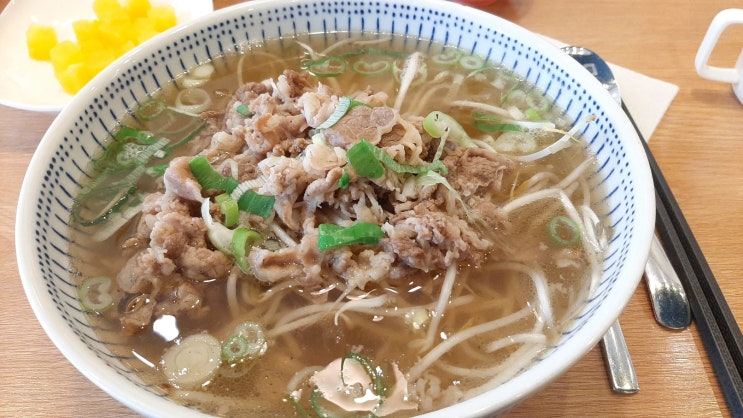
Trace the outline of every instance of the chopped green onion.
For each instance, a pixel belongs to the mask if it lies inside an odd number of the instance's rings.
[[[215,202],[219,204],[220,210],[224,216],[224,225],[229,228],[236,225],[239,220],[239,210],[238,205],[236,200],[231,197],[229,193],[224,193],[215,197]]]
[[[135,112],[136,116],[143,120],[148,121],[153,120],[160,116],[167,108],[167,104],[163,100],[159,99],[150,99],[140,104],[137,108]]]
[[[473,55],[465,56],[459,59],[459,63],[462,68],[469,70],[479,70],[485,66],[485,60],[479,56]]]
[[[317,77],[335,77],[340,75],[346,71],[347,63],[343,58],[335,56],[328,57],[309,62],[306,67],[311,74]]]
[[[195,157],[189,162],[189,166],[193,175],[202,188],[206,190],[217,190],[231,192],[238,186],[239,182],[235,179],[231,177],[227,177],[223,176],[213,169],[211,165],[208,161],[205,156],[201,155]]]
[[[263,195],[251,190],[246,190],[237,201],[239,209],[262,217],[266,218],[271,214],[275,201],[275,196]]]
[[[236,363],[248,360],[253,360],[264,355],[267,349],[267,344],[263,327],[258,323],[250,321],[246,321],[237,326],[231,335],[225,341],[222,345],[221,358],[230,363]]]
[[[163,175],[169,166],[169,164],[160,164],[162,165],[157,165],[151,166],[146,168],[146,174],[150,175],[152,177],[157,177]]]
[[[518,125],[506,123],[490,123],[482,121],[475,121],[475,127],[479,130],[485,132],[493,132],[516,131],[521,131],[524,129]]]
[[[248,352],[249,342],[243,335],[232,335],[222,344],[221,359],[230,363],[234,363],[243,359],[244,359]]]
[[[448,131],[447,141],[450,139],[462,146],[469,147],[474,146],[473,142],[462,126],[452,117],[440,111],[433,111],[424,118],[422,125],[425,131],[434,138],[440,138]]]
[[[236,108],[236,112],[241,115],[245,117],[249,117],[253,116],[253,114],[250,109],[248,105],[243,103],[243,104],[238,105]]]
[[[222,224],[214,221],[210,211],[210,202],[209,198],[204,198],[201,207],[201,215],[207,229],[207,236],[214,247],[225,254],[233,255],[232,247],[232,243],[234,236],[234,232]]]
[[[343,375],[344,364],[346,360],[353,360],[360,363],[370,377],[371,377],[375,392],[379,396],[383,398],[387,395],[387,388],[383,380],[383,375],[380,369],[375,367],[369,359],[359,353],[351,352],[346,354],[341,361],[341,380],[345,386]]]
[[[448,49],[438,54],[433,56],[432,59],[434,63],[441,65],[449,65],[456,64],[460,59],[462,55],[461,51],[454,49]]]
[[[577,223],[568,217],[559,215],[554,217],[549,223],[547,227],[549,237],[553,244],[562,247],[571,247],[576,245],[579,243],[581,236],[581,232]]]
[[[235,258],[235,261],[243,272],[248,273],[250,270],[246,258],[253,246],[264,239],[262,235],[256,231],[243,227],[238,227],[233,233],[231,246],[232,252]]]
[[[348,149],[346,156],[349,162],[360,176],[372,178],[378,178],[383,176],[385,171],[383,166],[373,152],[374,146],[367,141],[363,140]]]
[[[342,189],[343,189],[347,188],[350,182],[350,176],[345,170],[338,182],[338,187]]]
[[[267,344],[263,328],[259,323],[251,321],[246,321],[237,326],[231,335],[225,341],[222,345],[221,354],[221,358],[230,363],[238,363],[247,360],[253,360],[264,355],[267,349]]]
[[[541,114],[540,111],[534,108],[529,108],[524,111],[524,113],[529,119],[533,121],[537,121],[542,120]]]
[[[359,60],[354,62],[352,66],[355,72],[367,76],[376,76],[384,73],[388,71],[391,67],[390,61],[382,61],[368,62],[364,60]]]
[[[112,279],[104,276],[98,276],[96,277],[90,277],[85,279],[78,289],[78,297],[83,308],[86,312],[98,314],[105,312],[114,305],[114,299],[110,292],[112,284]]]
[[[226,192],[232,194],[232,198],[236,200],[239,209],[265,218],[269,216],[275,201],[275,197],[262,195],[248,189],[243,189],[240,184],[235,178],[223,176],[214,170],[212,166],[204,156],[196,156],[189,162],[189,166],[195,178],[204,190],[217,190]]]
[[[348,227],[344,227],[333,224],[320,224],[318,227],[318,250],[324,251],[330,248],[355,244],[359,244],[374,245],[378,244],[379,240],[385,236],[380,226],[378,225],[366,222],[358,222]]]
[[[142,145],[129,142],[125,143],[115,157],[115,161],[119,167],[130,167],[136,165],[145,165],[147,162],[167,145],[169,141],[162,137],[150,145]]]
[[[333,113],[329,117],[329,118],[316,128],[318,130],[327,129],[333,126],[354,107],[361,105],[364,106],[371,107],[366,104],[352,99],[348,96],[343,96],[339,98],[339,101]]]
[[[97,183],[92,184],[87,188],[81,191],[73,204],[72,215],[77,222],[83,226],[90,226],[98,224],[105,221],[115,212],[125,205],[137,191],[136,184],[137,180],[145,171],[144,167],[138,166],[133,169],[125,176],[121,179],[113,183],[104,185]],[[106,172],[99,176],[101,182],[105,182],[110,172]]]
[[[447,170],[443,162],[437,160],[421,166],[414,166],[402,164],[396,161],[382,149],[372,144],[364,139],[350,148],[347,152],[347,158],[359,175],[372,178],[380,178],[384,173],[384,168],[382,164],[394,172],[399,173],[423,174],[429,171],[437,171],[446,174]]]
[[[157,141],[157,138],[152,135],[148,132],[137,129],[126,125],[122,125],[118,131],[114,136],[114,140],[124,140],[129,138],[133,138],[139,143],[145,145],[150,145]]]

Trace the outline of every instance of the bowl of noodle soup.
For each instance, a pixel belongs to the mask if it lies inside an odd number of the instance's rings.
[[[506,411],[555,379],[593,347],[621,312],[641,278],[654,223],[652,180],[639,138],[619,107],[587,71],[535,34],[487,13],[445,1],[382,0],[366,1],[252,1],[218,11],[169,31],[133,50],[93,80],[56,118],[34,155],[21,190],[16,227],[18,262],[24,287],[35,314],[56,346],[82,374],[134,411],[149,416],[326,416],[485,416]]]

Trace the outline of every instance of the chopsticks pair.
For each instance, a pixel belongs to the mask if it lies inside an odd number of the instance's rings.
[[[705,258],[673,194],[649,148],[624,102],[622,107],[634,126],[641,139],[652,172],[656,193],[656,227],[662,240],[663,246],[686,291],[692,313],[711,364],[715,372],[723,394],[732,416],[743,416],[743,335]]]

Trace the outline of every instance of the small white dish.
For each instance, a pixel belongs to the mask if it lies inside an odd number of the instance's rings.
[[[74,20],[95,18],[92,6],[94,0],[66,0],[62,7],[55,7],[46,0],[11,0],[0,16],[0,61],[3,65],[0,69],[0,104],[26,110],[48,112],[59,112],[74,96],[65,92],[54,76],[52,65],[48,62],[35,60],[29,57],[26,45],[26,30],[32,22],[53,26],[57,31],[60,40],[67,39],[75,40],[71,24]],[[182,24],[194,18],[213,11],[212,0],[152,0],[153,5],[171,5],[175,8],[178,24]]]

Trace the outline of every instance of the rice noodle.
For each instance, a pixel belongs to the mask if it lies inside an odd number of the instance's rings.
[[[377,297],[366,299],[357,299],[346,302],[336,311],[334,318],[334,324],[338,326],[338,318],[344,311],[349,310],[356,310],[359,308],[374,308],[379,307],[387,303],[388,299],[387,295],[382,295]]]
[[[554,316],[550,301],[548,285],[546,277],[542,271],[535,267],[530,267],[517,262],[502,262],[491,265],[495,269],[504,269],[516,271],[528,275],[532,280],[536,293],[536,301],[538,309],[537,318],[543,321],[549,326],[554,325]]]
[[[400,110],[408,90],[412,83],[416,75],[421,64],[421,60],[422,54],[418,52],[415,52],[406,59],[400,77],[400,85],[396,99],[393,107],[397,110]]]
[[[451,102],[452,106],[461,107],[466,107],[481,110],[488,112],[507,118],[511,118],[511,113],[507,110],[501,107],[496,106],[472,101],[464,100],[456,100]]]
[[[437,302],[436,306],[433,312],[431,322],[429,325],[426,337],[423,341],[420,342],[419,351],[423,351],[429,348],[433,345],[434,339],[439,327],[440,322],[449,301],[455,281],[457,276],[456,271],[456,265],[450,265],[447,269]]]
[[[271,222],[270,227],[271,231],[286,245],[289,247],[294,247],[298,245],[297,241],[296,241],[279,225],[275,222]]]
[[[237,296],[237,281],[240,271],[238,268],[233,268],[230,273],[227,279],[226,287],[227,293],[226,297],[231,315],[235,319],[239,314],[239,304]]]
[[[585,160],[582,163],[575,167],[575,169],[561,180],[555,187],[556,188],[563,189],[570,184],[574,182],[586,171],[588,167],[595,163],[595,158],[592,157]]]
[[[481,334],[495,330],[515,322],[526,317],[531,313],[531,309],[527,306],[516,312],[504,317],[465,329],[450,336],[427,353],[412,367],[408,373],[408,380],[413,381],[420,377],[424,371],[430,367],[433,363],[455,346],[469,339]]]
[[[544,345],[546,342],[546,336],[542,333],[522,333],[501,338],[488,344],[485,349],[488,352],[494,352],[514,344],[539,344]]]

